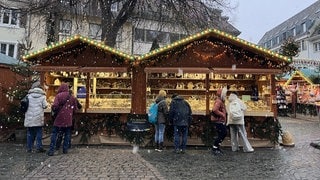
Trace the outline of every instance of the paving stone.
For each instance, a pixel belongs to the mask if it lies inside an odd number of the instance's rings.
[[[174,154],[169,146],[161,154],[148,148],[140,147],[138,153],[133,154],[131,146],[73,146],[68,154],[56,153],[51,158],[44,153],[26,153],[24,144],[6,143],[0,143],[0,180],[5,179],[47,180],[58,179],[78,179],[82,180],[93,179],[106,180],[115,179],[140,179],[138,180],[163,179],[175,180],[184,179],[291,179],[318,179],[320,176],[320,165],[318,161],[320,158],[320,150],[311,145],[313,143],[319,143],[320,133],[319,119],[307,117],[308,118],[299,117],[294,119],[287,117],[279,117],[280,121],[284,130],[288,130],[293,135],[295,146],[291,147],[280,146],[264,148],[256,147],[254,153],[232,152],[230,147],[223,147],[225,154],[222,156],[213,156],[211,152],[208,148],[200,147],[188,147],[186,154]]]

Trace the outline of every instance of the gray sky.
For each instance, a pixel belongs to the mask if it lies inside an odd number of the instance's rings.
[[[231,15],[227,15],[230,17],[230,23],[234,25],[241,33],[239,37],[243,39],[253,43],[257,43],[262,37],[265,33],[301,11],[317,1],[315,0],[230,0],[233,5],[237,5],[237,7]]]

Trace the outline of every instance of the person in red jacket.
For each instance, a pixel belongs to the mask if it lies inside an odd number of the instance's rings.
[[[77,101],[75,97],[69,93],[69,89],[68,84],[64,83],[58,88],[58,93],[55,98],[52,107],[53,110],[57,110],[58,111],[57,115],[54,120],[53,129],[52,131],[50,147],[48,152],[47,155],[52,156],[54,155],[54,152],[57,139],[57,134],[59,133],[63,133],[64,138],[63,139],[63,152],[64,154],[68,153],[68,150],[71,137],[71,131],[73,115],[77,109]]]
[[[215,125],[216,131],[217,129],[218,136],[215,140],[213,145],[213,149],[212,149],[214,154],[217,155],[223,154],[220,148],[221,143],[222,143],[225,138],[227,134],[226,119],[226,112],[225,101],[227,90],[227,88],[222,88],[224,89],[218,89],[216,96],[217,96],[215,100],[211,115],[211,120]]]

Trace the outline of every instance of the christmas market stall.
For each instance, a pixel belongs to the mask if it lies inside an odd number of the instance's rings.
[[[83,108],[75,115],[77,116],[75,126],[79,131],[84,132],[85,137],[88,137],[95,133],[99,132],[102,134],[110,136],[124,130],[127,117],[131,110],[131,77],[132,75],[129,66],[134,57],[98,42],[79,35],[76,35],[65,40],[49,46],[35,52],[28,54],[23,57],[25,61],[30,62],[33,70],[40,72],[41,83],[45,88],[47,95],[47,100],[51,106],[53,102],[54,98],[61,83],[68,83],[73,95],[78,98]],[[52,123],[50,116],[50,106],[47,110],[46,117],[47,122]],[[82,138],[87,140],[89,138]]]
[[[284,90],[285,88],[286,99],[288,103],[288,109],[293,111],[293,114],[297,113],[306,115],[317,116],[317,109],[316,107],[320,105],[320,88],[319,84],[315,84],[312,80],[319,76],[314,69],[307,68],[303,68],[295,71],[287,77],[287,81],[283,85]]]
[[[280,126],[277,120],[275,85],[275,75],[290,70],[289,66],[291,59],[238,38],[215,29],[209,29],[181,40],[175,43],[160,48],[138,57],[135,61],[133,67],[139,70],[140,76],[147,81],[142,81],[140,87],[147,90],[141,92],[142,99],[147,98],[147,108],[161,89],[167,91],[167,97],[171,97],[172,94],[176,93],[182,96],[190,103],[193,113],[193,123],[190,130],[190,136],[195,138],[202,139],[203,143],[207,144],[212,142],[209,138],[214,136],[210,135],[211,128],[208,116],[212,107],[215,94],[218,88],[227,87],[229,91],[237,91],[242,99],[248,107],[245,117],[247,130],[249,137],[254,138],[269,139],[272,141],[277,141]],[[146,106],[142,105],[142,109],[141,113],[145,113],[144,109]],[[137,104],[133,99],[132,103]]]

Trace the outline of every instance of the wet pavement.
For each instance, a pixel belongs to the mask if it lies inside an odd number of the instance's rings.
[[[231,148],[223,147],[224,155],[220,156],[214,156],[209,149],[202,147],[188,147],[186,154],[177,154],[173,153],[172,148],[168,146],[162,153],[156,152],[152,149],[140,147],[136,153],[131,146],[77,146],[72,148],[68,154],[56,153],[55,156],[50,157],[43,153],[26,153],[24,145],[15,143],[0,143],[0,179],[37,179],[41,180],[50,179],[133,179],[170,179],[249,179],[320,179],[320,150],[309,144],[314,143],[320,142],[320,126],[319,119],[301,116],[297,119],[280,117],[279,119],[283,129],[288,131],[293,135],[295,146],[291,147],[278,146],[271,148],[255,148],[255,153],[231,152]]]

